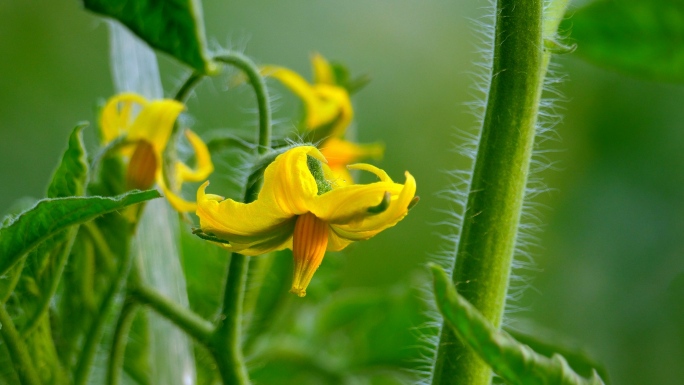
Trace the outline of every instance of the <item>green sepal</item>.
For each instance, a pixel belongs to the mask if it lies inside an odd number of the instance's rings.
[[[196,0],[83,0],[85,8],[102,15],[118,20],[152,47],[172,56],[203,74],[211,75],[216,73],[219,67],[210,59],[207,52],[201,6],[200,2]]]
[[[345,88],[350,95],[351,95],[359,91],[371,82],[370,75],[365,74],[352,78],[349,70],[347,66],[339,62],[331,62],[331,66],[335,77],[335,83],[339,86]]]
[[[485,362],[491,366],[492,370],[509,384],[518,385],[603,385],[604,383],[594,369],[591,378],[585,378],[574,372],[562,355],[554,354],[549,358],[536,352],[526,345],[522,344],[506,333],[495,329],[466,299],[459,295],[444,270],[439,266],[431,264],[434,282],[434,291],[436,303],[445,320],[460,340],[478,354]]]
[[[103,214],[118,210],[137,203],[160,197],[159,193],[155,190],[141,191],[137,190],[114,197],[76,197],[48,199],[41,200],[32,208],[26,211],[0,229],[0,274],[4,274],[23,256],[42,242],[73,225],[84,223]]]

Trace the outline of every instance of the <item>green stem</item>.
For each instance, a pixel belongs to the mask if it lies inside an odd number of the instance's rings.
[[[50,302],[56,292],[69,256],[71,252],[78,230],[80,226],[74,226],[68,231],[67,240],[59,251],[59,254],[57,258],[57,268],[54,273],[49,292],[42,295],[38,309],[38,310],[27,323],[27,326],[22,331],[22,336],[28,336],[37,328],[42,317],[47,313]]]
[[[260,154],[264,154],[270,149],[271,141],[271,113],[267,89],[265,81],[258,68],[247,56],[237,52],[233,52],[215,58],[215,60],[235,66],[244,72],[247,76],[250,83],[254,89],[256,96],[259,115],[259,137],[258,141]]]
[[[214,328],[212,324],[191,311],[183,307],[147,286],[143,284],[138,284],[129,289],[129,295],[131,299],[141,304],[146,305],[173,323],[189,335],[205,346],[209,346],[210,340],[214,332]]]
[[[542,0],[519,1],[515,0],[499,0],[497,4],[493,67],[488,101],[458,249],[453,279],[460,293],[481,312],[495,328],[499,328],[503,313],[511,266],[533,146],[536,122],[543,83],[544,69],[542,26]],[[433,380],[433,384],[454,384],[485,385],[491,382],[491,368],[455,337],[451,329],[443,326]]]
[[[116,302],[116,298],[122,291],[131,266],[133,253],[127,250],[122,260],[118,270],[109,290],[106,292],[99,309],[93,320],[85,340],[85,343],[77,364],[74,376],[74,385],[83,385],[87,383],[93,360],[99,343],[102,337],[107,320],[110,316]]]
[[[32,360],[25,345],[4,306],[0,304],[0,334],[6,345],[18,376],[23,385],[40,385],[41,383]]]
[[[243,304],[249,261],[246,257],[240,254],[233,253],[227,270],[221,314],[216,330],[211,340],[210,350],[215,359],[220,373],[224,383],[240,385],[250,383],[244,360],[242,349],[242,326]],[[267,88],[264,80],[257,66],[247,57],[239,53],[233,53],[215,58],[215,60],[236,66],[246,74],[255,92],[259,113],[259,123],[258,152],[261,156],[270,150],[271,142],[271,114]],[[260,188],[260,183],[254,183],[245,192],[245,202],[251,201]]]
[[[188,78],[181,87],[176,93],[174,97],[175,100],[185,104],[191,92],[204,77],[204,74],[193,72]]]
[[[114,338],[110,352],[107,375],[107,385],[114,385],[119,384],[120,370],[123,365],[125,349],[126,349],[127,336],[139,306],[137,303],[127,300],[124,305],[118,319],[114,333]]]

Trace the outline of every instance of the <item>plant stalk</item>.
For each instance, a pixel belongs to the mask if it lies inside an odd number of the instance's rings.
[[[0,335],[6,345],[18,376],[23,385],[40,385],[41,383],[34,365],[26,346],[20,336],[11,318],[5,309],[4,305],[0,305]]]
[[[210,350],[215,359],[224,384],[246,385],[250,383],[244,359],[242,345],[242,328],[243,306],[249,261],[246,256],[236,253],[232,253],[226,276],[223,301],[220,318],[214,334],[211,340]],[[250,59],[239,53],[231,53],[214,59],[237,67],[245,73],[256,94],[259,117],[258,154],[262,155],[269,151],[271,146],[271,114],[267,88],[259,69]],[[249,202],[253,200],[260,188],[261,183],[255,183],[245,191],[244,201]]]
[[[497,0],[496,25],[492,74],[488,100],[473,174],[452,278],[461,295],[477,308],[494,327],[499,328],[503,314],[510,273],[534,141],[536,122],[543,85],[544,68],[542,26],[542,0]],[[443,326],[432,384],[486,385],[491,383],[491,368],[472,351],[457,339],[450,328]]]
[[[143,284],[135,284],[129,291],[129,295],[132,300],[149,307],[204,345],[208,345],[210,338],[214,332],[214,328],[212,324],[196,314],[162,295],[153,289]]]

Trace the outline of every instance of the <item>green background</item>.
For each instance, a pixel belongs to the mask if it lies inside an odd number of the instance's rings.
[[[543,143],[551,169],[541,173],[550,189],[535,199],[543,225],[533,252],[536,268],[521,272],[532,288],[526,290],[511,319],[528,319],[575,339],[606,365],[614,384],[679,384],[684,376],[684,290],[672,288],[676,277],[684,273],[684,86],[639,81],[595,67],[570,56],[559,58],[563,98],[557,110],[565,117],[555,130],[561,140]],[[367,2],[291,1],[203,1],[208,40],[213,50],[223,47],[242,50],[261,64],[277,64],[292,68],[310,78],[309,55],[315,51],[348,65],[354,74],[370,74],[373,82],[354,97],[359,142],[384,141],[387,151],[380,165],[399,181],[405,169],[416,176],[421,203],[396,227],[343,253],[343,286],[363,288],[409,285],[426,276],[425,261],[449,245],[439,236],[450,231],[442,223],[453,204],[436,195],[452,185],[445,171],[468,168],[468,163],[454,152],[462,142],[456,135],[477,125],[465,104],[481,96],[473,90],[479,42],[473,22],[487,12],[487,1],[460,2],[391,0]],[[25,196],[41,197],[50,175],[75,123],[85,119],[95,123],[96,105],[113,93],[110,77],[107,28],[103,20],[82,10],[78,1],[9,1],[0,2],[0,176],[0,212],[7,211],[15,200]],[[204,82],[187,106],[199,133],[218,127],[250,129],[256,122],[251,91],[245,87],[229,89],[226,75],[215,82]],[[276,96],[278,131],[283,133],[294,126],[299,103],[281,86],[270,82]],[[183,68],[163,55],[160,60],[166,93],[172,92],[184,76]],[[94,145],[94,126],[86,130],[87,141]],[[212,175],[212,179],[230,178],[225,175]]]

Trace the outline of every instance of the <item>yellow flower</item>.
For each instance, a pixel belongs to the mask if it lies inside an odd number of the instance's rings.
[[[265,169],[263,186],[255,202],[245,204],[204,192],[209,182],[200,187],[197,194],[198,210],[201,230],[207,238],[222,242],[227,249],[249,256],[254,256],[276,250],[292,248],[295,265],[291,292],[303,297],[314,273],[320,264],[326,251],[339,251],[354,241],[365,240],[394,225],[406,215],[410,206],[417,200],[415,179],[407,172],[405,185],[394,183],[384,171],[367,164],[358,164],[349,167],[367,171],[376,175],[381,181],[364,185],[356,184],[341,186],[335,184],[324,157],[317,148],[309,146],[300,146],[281,154]]]
[[[329,166],[338,179],[347,183],[352,183],[352,178],[345,166],[365,158],[381,158],[384,151],[384,146],[378,143],[361,145],[342,139],[353,118],[353,109],[348,91],[343,87],[337,84],[334,71],[329,62],[319,54],[313,54],[312,59],[312,64],[314,75],[314,83],[310,84],[298,74],[290,69],[274,66],[266,66],[261,71],[266,75],[276,78],[301,98],[305,105],[306,111],[306,129],[321,131],[318,135],[314,135],[314,140],[322,139],[319,148],[329,162]]]
[[[286,68],[275,66],[266,66],[262,68],[262,73],[266,76],[270,76],[277,79],[303,100],[306,110],[306,128],[310,130],[321,129],[324,125],[329,130],[326,134],[332,137],[342,136],[353,118],[353,110],[349,94],[345,88],[337,85],[332,67],[321,55],[316,54],[311,58],[314,71],[314,84],[310,84],[297,73]]]
[[[148,189],[156,181],[173,207],[180,212],[195,211],[197,204],[185,200],[173,192],[180,190],[182,183],[204,181],[214,169],[206,144],[193,132],[186,129],[185,134],[195,153],[197,168],[193,170],[180,161],[173,165],[173,189],[168,188],[163,175],[163,153],[170,138],[174,123],[184,108],[183,103],[170,99],[165,99],[149,101],[139,95],[132,93],[122,93],[109,99],[102,111],[100,122],[103,144],[106,144],[124,134],[127,145],[120,150],[121,154],[129,158],[127,173],[127,183],[129,188]]]

